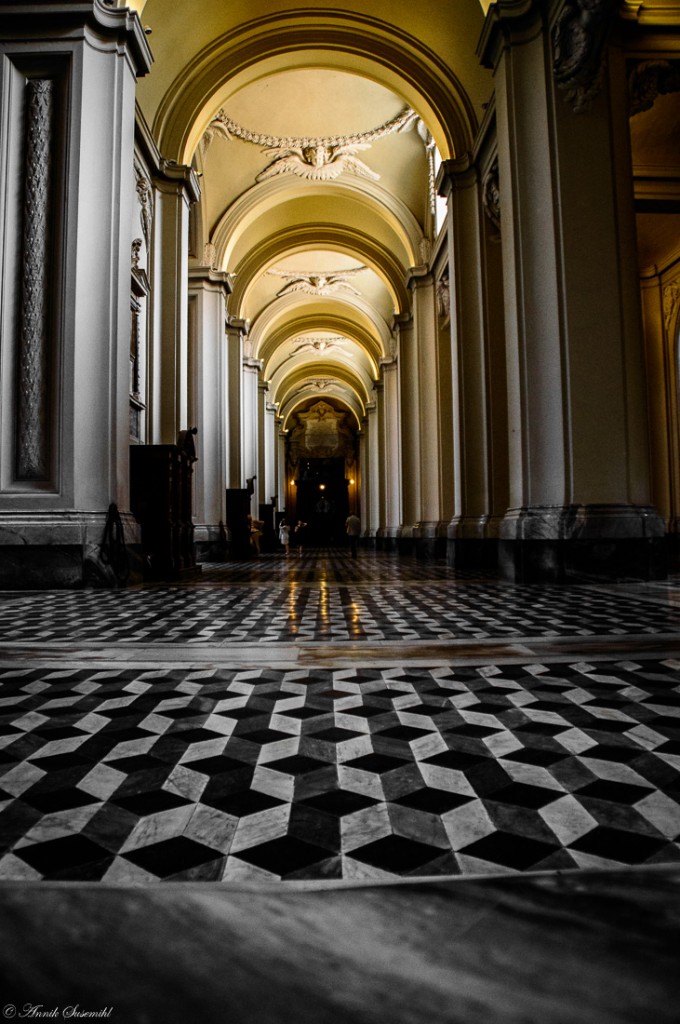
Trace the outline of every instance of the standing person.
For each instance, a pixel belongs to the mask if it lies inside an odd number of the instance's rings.
[[[360,519],[356,514],[351,513],[346,520],[345,527],[350,543],[351,558],[357,559],[357,546],[361,528]]]
[[[262,529],[265,523],[261,520],[253,519],[249,514],[248,518],[248,522],[250,534],[250,543],[255,555],[259,556],[261,552],[260,549],[260,539],[262,535]]]
[[[294,541],[298,549],[298,557],[302,556],[303,547],[306,537],[307,524],[305,522],[298,520],[294,530]]]
[[[290,528],[286,521],[287,520],[282,520],[279,526],[279,541],[283,546],[285,551],[285,555],[289,555],[290,547]]]

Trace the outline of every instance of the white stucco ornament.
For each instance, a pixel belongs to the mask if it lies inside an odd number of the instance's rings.
[[[287,271],[271,269],[266,272],[270,275],[284,278],[287,282],[277,293],[277,298],[298,291],[317,296],[327,296],[336,294],[343,291],[348,291],[358,296],[362,294],[349,283],[349,279],[367,269],[362,265],[361,267],[338,271]]]
[[[377,181],[381,177],[355,155],[360,151],[370,149],[373,142],[387,135],[404,132],[416,127],[420,130],[422,122],[418,115],[409,108],[405,108],[401,113],[387,122],[367,132],[341,136],[305,137],[280,137],[254,132],[241,126],[230,118],[223,109],[219,110],[208,126],[202,140],[204,152],[215,134],[220,134],[228,140],[235,138],[262,146],[266,155],[272,158],[265,168],[256,176],[256,181],[260,182],[286,173],[310,180],[324,181],[335,179],[346,172]]]

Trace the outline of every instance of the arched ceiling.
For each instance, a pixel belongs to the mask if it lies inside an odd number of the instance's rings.
[[[195,218],[195,260],[231,274],[230,315],[249,324],[248,353],[262,362],[262,375],[285,423],[299,404],[313,397],[332,397],[350,410],[360,425],[382,359],[391,356],[394,315],[408,313],[408,269],[425,263],[437,231],[433,182],[439,159],[452,157],[470,146],[493,86],[487,70],[480,67],[475,52],[488,0],[456,0],[455,6],[438,0],[372,0],[368,14],[365,0],[345,0],[337,7],[329,0],[202,0],[199,18],[192,6],[168,0],[136,0],[157,62],[139,88],[139,105],[165,158],[193,165],[201,176],[201,199]]]

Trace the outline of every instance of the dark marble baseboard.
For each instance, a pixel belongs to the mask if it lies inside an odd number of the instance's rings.
[[[498,566],[498,538],[456,538],[447,538],[446,547],[446,561],[449,566],[456,569],[478,571],[491,574],[496,574]]]
[[[509,540],[501,539],[498,543],[498,567],[500,578],[519,583],[560,583],[585,580],[613,580],[618,579],[657,580],[666,579],[668,572],[667,542],[664,537],[650,538],[618,538],[582,540],[573,539],[561,540],[543,539]]]

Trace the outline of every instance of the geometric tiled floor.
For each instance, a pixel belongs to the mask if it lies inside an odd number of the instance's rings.
[[[355,562],[331,552],[297,559],[268,556],[228,568],[210,565],[193,585],[132,587],[119,591],[104,590],[0,592],[0,642],[124,642],[222,646],[236,643],[401,641],[434,642],[460,639],[545,638],[680,634],[680,606],[676,591],[663,584],[617,588],[591,585],[555,586],[514,585],[455,572],[441,565],[384,556],[363,556]]]
[[[455,573],[442,565],[363,555],[354,563],[333,551],[208,567],[196,583],[123,590],[0,594],[0,879],[101,880],[118,885],[172,880],[376,879],[680,863],[680,580],[661,584],[523,588]],[[269,664],[261,654],[266,643],[277,645]],[[512,656],[500,655],[511,640]]]

